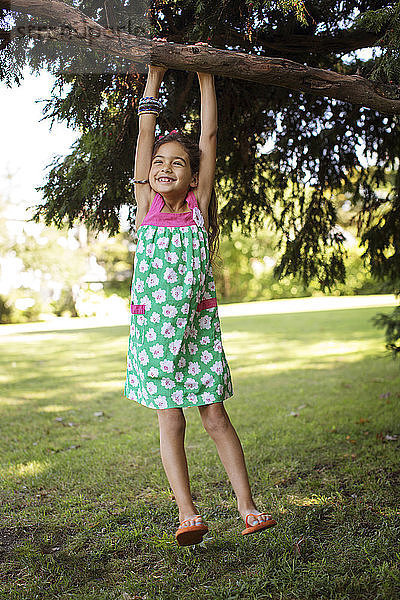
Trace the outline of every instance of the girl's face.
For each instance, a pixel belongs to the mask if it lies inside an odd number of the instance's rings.
[[[180,143],[176,141],[171,141],[161,145],[152,160],[149,176],[150,187],[161,194],[171,195],[174,196],[178,194],[186,193],[192,183],[193,186],[197,185],[197,179],[196,175],[192,176],[188,154]]]

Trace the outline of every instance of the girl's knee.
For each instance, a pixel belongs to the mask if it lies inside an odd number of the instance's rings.
[[[178,434],[185,431],[186,425],[186,420],[184,415],[182,409],[178,408],[173,408],[169,409],[161,409],[157,410],[160,430],[163,429],[169,432],[173,432]]]
[[[211,437],[217,436],[222,433],[225,433],[231,425],[229,418],[222,403],[215,403],[217,404],[208,405],[204,407],[201,407],[201,416],[204,428],[208,432]]]

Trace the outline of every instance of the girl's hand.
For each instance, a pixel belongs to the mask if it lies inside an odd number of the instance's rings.
[[[149,74],[158,74],[163,77],[165,73],[167,70],[167,68],[155,65],[151,65],[149,64],[148,66]],[[166,38],[153,37],[151,41],[160,42],[167,42]]]

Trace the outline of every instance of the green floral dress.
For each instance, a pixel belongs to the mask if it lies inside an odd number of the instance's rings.
[[[207,231],[194,194],[191,190],[186,199],[190,211],[183,213],[161,213],[165,201],[159,193],[155,195],[150,209],[138,230],[138,240],[134,261],[134,271],[131,289],[131,322],[127,358],[127,369],[124,393],[126,397],[152,409],[200,406],[223,401],[233,395],[231,376],[222,343],[221,332],[215,288],[209,254]]]

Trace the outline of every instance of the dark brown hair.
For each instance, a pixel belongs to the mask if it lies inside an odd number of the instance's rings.
[[[199,173],[201,152],[198,144],[191,139],[189,135],[179,132],[171,132],[155,141],[152,154],[152,160],[161,146],[167,142],[176,141],[181,144],[188,155],[192,175]],[[218,255],[220,226],[219,223],[217,201],[215,190],[213,186],[208,210],[209,228],[208,235],[210,259],[213,263],[215,258]]]

